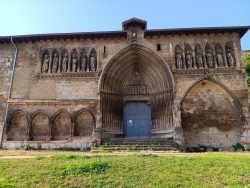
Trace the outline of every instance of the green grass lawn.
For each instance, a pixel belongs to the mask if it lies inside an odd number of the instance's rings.
[[[171,154],[167,155],[137,154],[115,155],[114,154],[88,155],[80,152],[66,155],[64,151],[63,156],[58,153],[49,157],[38,157],[22,159],[15,159],[11,158],[7,159],[0,158],[0,187],[92,187],[182,187],[250,187],[250,153],[215,153],[193,154]]]

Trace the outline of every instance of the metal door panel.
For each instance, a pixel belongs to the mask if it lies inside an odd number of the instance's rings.
[[[151,112],[150,107],[146,104],[148,103],[138,102],[130,102],[125,105],[123,113],[124,119],[124,127],[125,137],[144,137],[151,136]]]

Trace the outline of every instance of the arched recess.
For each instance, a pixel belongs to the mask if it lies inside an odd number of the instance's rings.
[[[102,73],[99,83],[99,89],[101,97],[102,122],[102,126],[106,131],[119,134],[124,132],[122,123],[123,119],[122,114],[124,99],[131,96],[145,98],[151,106],[152,120],[152,132],[160,132],[172,129],[173,121],[172,111],[173,103],[173,92],[175,87],[172,73],[167,63],[159,56],[149,49],[141,45],[134,44],[125,48],[116,54],[105,67]],[[132,82],[137,82],[145,83],[146,88],[143,93],[144,94],[128,91],[125,87]],[[142,80],[133,80],[139,78]]]
[[[239,142],[241,127],[241,120],[240,118],[242,114],[240,103],[236,96],[225,86],[221,83],[215,80],[211,79],[201,79],[192,86],[186,93],[182,101],[181,109],[182,115],[182,125],[186,144],[190,146],[194,146],[200,144],[225,148],[229,147],[233,144]]]
[[[68,111],[64,110],[60,110],[54,114],[52,118],[52,133],[51,131],[52,140],[66,140],[70,138],[71,134],[71,117]]]
[[[30,140],[35,141],[45,141],[49,136],[49,118],[46,112],[40,110],[36,112],[31,116],[31,121],[29,135]]]
[[[10,119],[7,127],[6,134],[7,137],[6,138],[7,141],[25,141],[23,140],[27,139],[28,129],[28,118],[26,114],[23,111],[19,110],[15,112],[10,116]]]
[[[94,118],[92,114],[88,110],[84,109],[82,109],[75,115],[73,119],[74,125],[74,136],[90,136],[92,135],[95,124]]]

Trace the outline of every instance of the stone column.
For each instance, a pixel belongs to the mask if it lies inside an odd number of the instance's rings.
[[[2,142],[0,146],[4,145],[3,144],[3,142],[8,141],[7,129],[9,125],[6,121],[6,123],[5,126],[3,121],[2,128],[0,130],[1,135],[0,133],[0,138]],[[2,135],[4,137],[1,138]],[[1,132],[2,130],[4,132]]]
[[[70,136],[69,140],[72,141],[74,135],[75,123],[73,122],[71,122],[70,131]]]
[[[241,118],[241,122],[242,128],[240,142],[243,146],[244,144],[245,149],[250,149],[250,120],[248,106],[250,102],[250,100],[247,104],[242,107],[242,113],[243,113],[240,118]]]
[[[49,118],[49,131],[48,129],[49,133],[49,134],[46,140],[47,141],[51,141],[52,139],[52,120],[53,119]]]
[[[102,115],[100,101],[97,108],[97,111],[95,115],[95,125],[93,133],[92,141],[92,145],[97,145],[101,144],[102,138]]]
[[[174,101],[173,116],[174,132],[174,138],[175,142],[182,146],[186,145],[185,144],[184,136],[182,127],[181,122],[181,100],[179,99],[175,99]]]
[[[27,128],[26,132],[26,136],[25,141],[26,142],[30,140],[31,140],[30,135],[31,124],[31,120],[29,116],[27,119],[27,121],[28,125],[27,125],[26,129]]]

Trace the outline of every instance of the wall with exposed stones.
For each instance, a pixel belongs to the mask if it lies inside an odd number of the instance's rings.
[[[5,119],[6,110],[7,106],[7,101],[10,83],[11,81],[12,67],[14,52],[14,48],[9,44],[4,44],[6,45],[1,45],[0,50],[0,141],[2,137],[2,133]]]
[[[236,125],[238,125],[240,120],[238,114],[237,109],[231,96],[224,90],[219,86],[210,81],[204,80],[197,83],[187,94],[183,100],[182,105],[182,121],[183,129],[185,140],[187,145],[192,145],[194,146],[203,143],[204,145],[208,145],[220,147],[226,146],[230,147],[234,143],[239,142],[239,137],[240,127]]]
[[[131,30],[128,30],[128,37],[101,38],[56,40],[46,40],[42,41],[17,43],[18,50],[17,63],[15,69],[11,98],[8,102],[10,106],[7,119],[7,127],[4,139],[4,146],[10,148],[16,148],[27,144],[33,147],[40,148],[72,147],[77,148],[85,148],[90,146],[93,141],[97,115],[100,110],[100,90],[99,86],[106,67],[113,57],[123,49],[131,45],[140,45],[146,47],[151,53],[164,61],[170,69],[174,82],[174,101],[179,101],[180,105],[177,109],[177,113],[173,113],[173,126],[170,126],[169,135],[173,136],[175,128],[181,127],[183,131],[179,131],[186,145],[192,145],[202,144],[223,147],[229,147],[233,144],[240,142],[243,136],[246,144],[250,137],[249,133],[247,99],[248,101],[247,85],[240,52],[240,41],[238,33],[210,34],[170,35],[162,36],[144,37],[144,32],[139,28],[133,28],[138,30],[136,42],[131,44]],[[0,125],[3,125],[6,107],[6,101],[11,72],[11,65],[13,61],[14,48],[9,44],[0,44]],[[197,48],[201,49],[201,59],[203,64],[199,65],[197,53]],[[209,65],[210,59],[209,52],[212,56],[213,65]],[[178,109],[182,113],[178,121]],[[73,54],[78,54],[77,60]],[[229,55],[232,55],[231,64]]]

